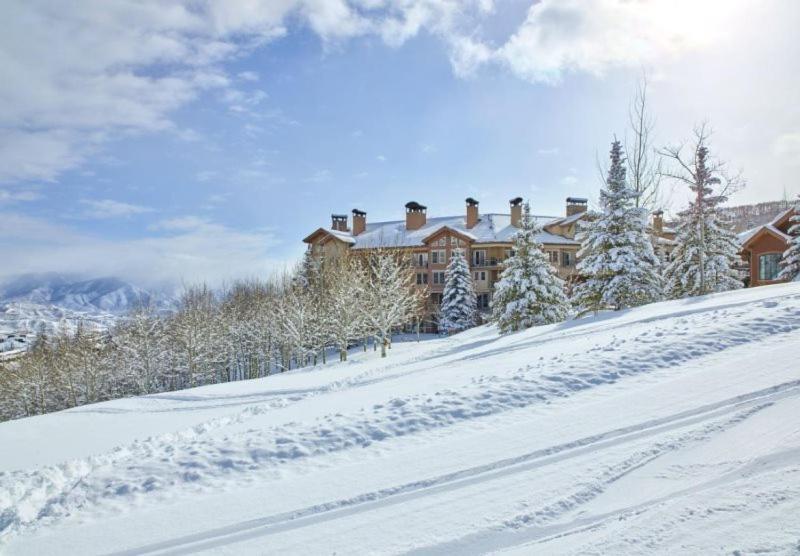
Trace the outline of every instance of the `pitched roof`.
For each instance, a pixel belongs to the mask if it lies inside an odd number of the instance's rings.
[[[361,249],[381,247],[416,247],[424,245],[424,241],[432,235],[446,228],[471,239],[476,243],[511,243],[518,228],[511,226],[511,218],[509,214],[490,213],[481,215],[479,221],[474,227],[467,229],[464,215],[428,218],[425,225],[416,230],[406,230],[406,220],[367,223],[366,230],[357,236],[353,236],[351,232],[341,232],[329,229],[324,229],[338,239],[351,243],[354,249]],[[538,241],[543,244],[580,245],[577,241],[566,237],[543,231],[536,236]],[[552,223],[559,218],[551,216],[535,215],[533,217],[540,226]]]
[[[737,236],[742,247],[745,247],[749,242],[762,233],[769,233],[787,242],[791,241],[791,237],[777,228],[772,223],[768,224],[762,225],[738,234]]]

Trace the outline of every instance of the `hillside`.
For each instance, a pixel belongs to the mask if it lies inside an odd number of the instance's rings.
[[[0,550],[12,554],[183,554],[199,552],[234,554],[292,553],[313,554],[395,553],[462,554],[491,552],[569,554],[787,552],[797,549],[800,511],[800,284],[785,284],[659,304],[498,337],[492,327],[481,327],[449,338],[396,344],[384,361],[372,353],[354,353],[350,361],[265,378],[85,406],[58,413],[0,423]]]

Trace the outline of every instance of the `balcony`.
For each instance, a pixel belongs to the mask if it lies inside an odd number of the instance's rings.
[[[497,267],[502,265],[502,259],[494,258],[487,258],[476,261],[472,261],[471,268],[488,268]]]

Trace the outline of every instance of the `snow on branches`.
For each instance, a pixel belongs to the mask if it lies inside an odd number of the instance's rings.
[[[782,268],[778,278],[781,279],[791,280],[800,279],[800,195],[797,204],[794,210],[794,214],[789,221],[792,223],[788,230],[789,235],[792,236],[788,249],[784,252],[780,263]]]
[[[582,229],[576,237],[581,242],[576,269],[582,280],[575,287],[573,303],[578,309],[579,313],[604,309],[618,310],[656,301],[661,297],[662,283],[658,272],[659,260],[654,251],[652,242],[647,232],[647,210],[636,206],[637,191],[627,185],[621,142],[613,141],[610,153],[611,162],[605,187],[600,194],[601,212],[588,221],[581,223]]]
[[[519,229],[514,238],[514,246],[511,257],[506,260],[504,269],[499,280],[495,285],[492,303],[492,319],[503,334],[537,325],[559,322],[566,318],[568,302],[563,290],[564,284],[551,265],[535,236],[541,231],[535,220],[531,217],[529,204],[525,203]]]
[[[439,324],[441,330],[446,333],[457,332],[475,325],[477,314],[477,301],[470,270],[463,249],[454,249],[449,263],[446,269]]]
[[[708,145],[710,133],[705,125],[695,129],[695,141],[692,160],[685,160],[681,147],[666,149],[663,154],[672,159],[676,170],[664,174],[689,186],[694,195],[688,209],[679,214],[677,244],[672,254],[673,259],[665,271],[667,293],[672,299],[737,289],[743,286],[734,266],[739,259],[739,245],[729,222],[721,208],[729,193],[743,185],[743,180],[738,176],[727,176],[724,163],[710,158]]]

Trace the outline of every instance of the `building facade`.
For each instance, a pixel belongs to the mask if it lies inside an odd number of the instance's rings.
[[[743,278],[747,286],[751,287],[784,282],[776,277],[781,270],[780,261],[784,252],[788,249],[791,238],[787,232],[791,225],[790,219],[796,213],[796,209],[791,208],[782,212],[770,222],[739,234],[739,240],[741,244],[741,254],[743,262]]]
[[[502,270],[504,260],[510,256],[514,237],[522,217],[522,198],[514,198],[509,203],[509,214],[480,214],[478,201],[469,197],[462,215],[428,218],[426,206],[411,201],[405,205],[405,219],[386,222],[368,222],[366,212],[356,209],[352,210],[352,224],[348,223],[347,214],[333,214],[330,228],[320,228],[303,239],[315,255],[326,257],[341,255],[346,252],[368,252],[375,249],[400,249],[410,257],[415,284],[427,292],[430,310],[424,325],[426,330],[436,330],[436,315],[441,301],[447,264],[454,249],[463,249],[469,262],[481,314],[488,312],[492,289]],[[537,215],[533,216],[542,229],[537,238],[560,277],[568,281],[573,277],[579,243],[575,238],[578,222],[586,216],[587,199],[569,197],[564,217]]]

